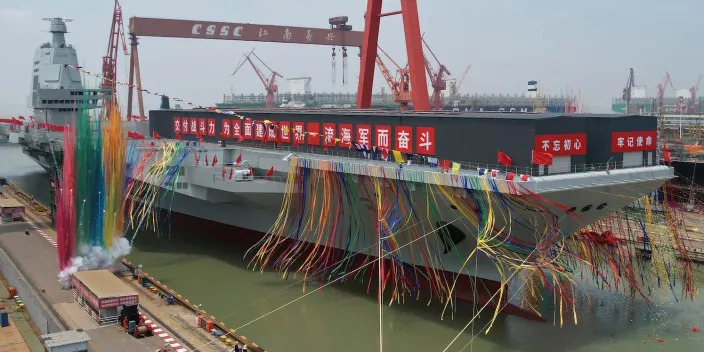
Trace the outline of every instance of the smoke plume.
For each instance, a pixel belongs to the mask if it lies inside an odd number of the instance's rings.
[[[70,265],[59,273],[59,281],[64,289],[71,288],[71,275],[79,271],[105,269],[112,266],[123,257],[127,255],[131,252],[132,247],[127,239],[121,237],[114,239],[112,246],[109,249],[98,246],[82,246],[79,250],[80,256],[72,257]]]

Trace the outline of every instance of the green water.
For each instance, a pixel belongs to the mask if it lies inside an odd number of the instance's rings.
[[[183,233],[175,229],[170,238],[141,232],[136,239],[136,247],[128,258],[133,262],[143,264],[145,270],[215,316],[270,351],[379,351],[379,315],[375,292],[366,295],[366,285],[355,282],[330,286],[300,299],[303,294],[301,284],[294,278],[285,279],[273,272],[252,272],[243,258],[245,249],[219,243],[205,233]],[[578,326],[567,316],[564,328],[553,326],[552,316],[549,323],[538,323],[511,316],[500,316],[489,335],[478,334],[492,315],[487,311],[468,328],[447,351],[679,351],[704,351],[704,333],[693,333],[692,328],[704,329],[704,300],[675,303],[669,292],[657,292],[652,298],[659,303],[656,307],[649,307],[641,300],[597,290],[585,284],[579,296]],[[472,306],[460,303],[453,319],[448,315],[444,320],[439,319],[443,307],[435,301],[427,307],[424,301],[413,301],[384,307],[383,328],[384,351],[442,351],[472,317]],[[0,147],[0,175],[9,175],[40,200],[48,183],[45,173],[22,154],[19,148]],[[704,277],[700,270],[696,275],[701,283]],[[317,287],[315,283],[307,283],[310,289]],[[290,302],[288,306],[276,311],[272,311]]]

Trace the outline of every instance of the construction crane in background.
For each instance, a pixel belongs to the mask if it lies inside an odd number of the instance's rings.
[[[461,94],[459,93],[460,89],[464,82],[467,75],[471,68],[471,64],[465,68],[465,69],[459,81],[453,79],[450,83],[450,95],[453,100],[457,95]]]
[[[702,74],[700,74],[697,81],[696,85],[693,86],[689,89],[690,95],[688,110],[689,113],[695,113],[696,109],[695,110],[696,95],[702,78]]]
[[[412,101],[410,87],[410,74],[408,67],[402,68],[380,47],[378,49],[390,60],[397,69],[397,77],[395,78],[391,73],[379,55],[377,54],[376,63],[389,87],[394,97],[395,102],[399,104],[401,110],[408,110],[409,103]]]
[[[243,65],[245,62],[249,62],[264,86],[267,93],[266,96],[266,104],[267,108],[275,108],[275,94],[278,93],[278,86],[276,83],[276,77],[284,78],[283,76],[273,70],[260,58],[252,51],[246,54],[244,58],[236,68],[232,74],[234,76]],[[271,72],[268,77],[260,70],[251,58],[253,56]]]
[[[425,68],[430,79],[430,83],[433,88],[433,92],[430,104],[431,106],[431,110],[440,110],[444,107],[442,92],[447,88],[447,84],[445,76],[451,74],[447,68],[438,59],[425,40],[421,38],[423,43],[438,64],[438,69],[434,70],[426,56],[424,54]]]
[[[634,72],[633,68],[630,68],[630,73],[625,87],[623,90],[623,99],[625,100],[626,104],[626,108],[625,113],[628,114],[629,112],[629,107],[631,99],[632,93],[632,89],[634,86]]]
[[[658,114],[662,114],[663,106],[663,101],[664,93],[668,85],[674,88],[673,84],[672,86],[671,78],[668,72],[667,71],[665,76],[661,82],[657,87],[657,98],[656,96],[658,107]]]
[[[102,78],[101,89],[111,89],[113,101],[116,101],[116,89],[117,83],[116,76],[118,52],[118,46],[121,41],[124,56],[129,56],[124,33],[122,11],[121,6],[118,0],[115,0],[113,16],[110,34],[106,55],[103,57],[102,74],[103,80]],[[131,118],[128,115],[128,120]]]

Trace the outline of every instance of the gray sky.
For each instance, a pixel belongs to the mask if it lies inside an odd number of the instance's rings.
[[[646,85],[648,95],[652,95],[667,69],[676,88],[690,88],[703,71],[704,49],[699,43],[704,0],[542,0],[538,1],[510,0],[476,1],[418,0],[421,28],[434,51],[455,76],[460,76],[467,64],[473,65],[461,91],[471,93],[524,93],[527,80],[538,79],[545,93],[558,94],[568,88],[579,92],[590,112],[610,112],[611,98],[621,94],[630,66],[636,70],[636,85]],[[355,91],[359,61],[354,48],[348,62],[350,82],[343,87],[338,71],[337,85],[331,84],[330,47],[212,40],[141,38],[140,57],[144,88],[189,100],[202,105],[212,105],[233,89],[237,93],[263,92],[263,86],[249,67],[232,78],[230,74],[243,53],[255,48],[260,57],[286,77],[311,76],[314,91]],[[0,0],[0,41],[5,49],[0,56],[0,116],[28,114],[32,59],[36,47],[49,40],[48,24],[40,18],[58,16],[72,18],[66,41],[77,48],[80,63],[93,72],[101,72],[101,57],[105,54],[113,8],[113,1],[23,0]],[[132,16],[326,27],[329,16],[348,15],[355,30],[362,30],[366,0],[333,1],[329,0],[267,1],[212,0],[204,1],[160,0],[122,0],[125,21]],[[383,18],[380,45],[399,61],[406,62],[401,19],[395,16]],[[118,78],[127,81],[127,57],[119,55]],[[399,9],[399,1],[386,0],[384,12]],[[158,98],[146,98],[146,108],[158,108]],[[385,84],[378,73],[375,79],[375,91]],[[282,79],[279,90],[288,91],[288,85]]]

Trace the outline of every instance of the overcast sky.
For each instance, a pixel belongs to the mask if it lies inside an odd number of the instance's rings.
[[[590,112],[610,112],[611,98],[620,94],[626,82],[629,67],[635,68],[637,85],[646,85],[648,95],[654,95],[656,86],[668,70],[677,89],[691,87],[703,71],[704,50],[699,42],[704,0],[539,0],[535,1],[515,0],[418,0],[421,28],[434,51],[455,76],[460,76],[469,63],[472,68],[461,90],[467,93],[523,94],[528,80],[537,79],[544,93],[559,94],[567,89],[579,92]],[[232,78],[230,74],[243,53],[254,48],[261,58],[286,77],[311,76],[314,91],[355,92],[359,62],[356,48],[349,59],[349,83],[343,86],[339,75],[335,85],[331,83],[330,47],[212,40],[142,38],[140,48],[143,87],[204,105],[220,102],[224,93],[262,93],[263,86],[249,67]],[[36,47],[49,40],[48,25],[42,18],[58,16],[72,18],[66,41],[77,48],[79,63],[93,72],[101,72],[101,57],[105,55],[114,2],[107,0],[0,0],[0,43],[3,48],[0,58],[0,116],[27,114],[33,57]],[[122,0],[126,31],[128,17],[135,16],[317,27],[326,27],[329,16],[348,15],[355,30],[363,29],[364,0],[329,0],[265,1],[216,0],[198,1],[168,0]],[[398,61],[406,62],[401,19],[395,16],[382,19],[380,45]],[[119,55],[118,78],[127,81],[128,57]],[[385,0],[384,11],[399,10],[399,1]],[[146,108],[158,108],[158,98],[146,98]],[[374,91],[386,84],[377,73]],[[288,85],[282,79],[279,90],[288,91]]]

